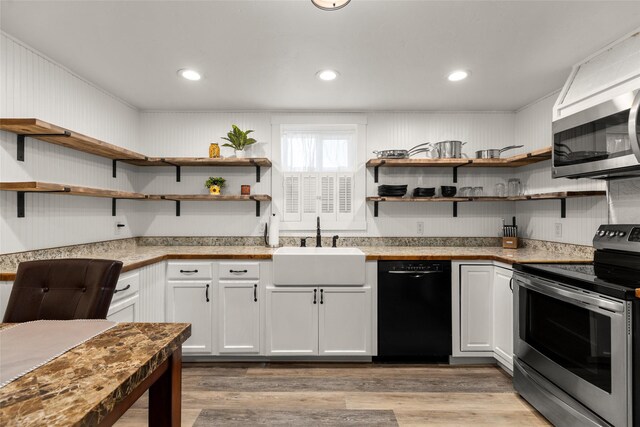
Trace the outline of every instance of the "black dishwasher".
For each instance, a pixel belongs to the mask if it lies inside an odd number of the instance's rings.
[[[451,276],[451,261],[378,261],[378,355],[374,361],[415,361],[438,362],[448,361],[452,351]]]

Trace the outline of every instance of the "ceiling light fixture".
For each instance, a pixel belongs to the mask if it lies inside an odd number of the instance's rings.
[[[465,79],[470,75],[470,71],[460,70],[459,70],[451,72],[448,76],[448,80],[451,81],[460,81]]]
[[[314,5],[320,9],[329,11],[336,10],[340,9],[346,6],[351,0],[311,0]]]
[[[339,73],[337,71],[331,70],[323,70],[321,71],[320,71],[316,74],[318,78],[324,81],[330,81],[334,80],[338,77]]]
[[[189,69],[181,69],[176,73],[182,77],[188,80],[195,81],[201,80],[201,76],[197,71]]]

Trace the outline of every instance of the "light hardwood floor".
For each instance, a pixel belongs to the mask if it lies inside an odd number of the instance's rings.
[[[546,426],[551,425],[513,390],[510,377],[497,367],[491,366],[458,367],[443,365],[331,364],[261,363],[185,363],[183,370],[183,397],[182,426],[229,425],[324,425],[475,426]],[[120,427],[146,425],[147,399],[145,395],[115,424]]]

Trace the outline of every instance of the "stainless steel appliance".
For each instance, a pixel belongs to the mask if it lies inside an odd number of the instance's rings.
[[[636,297],[636,288],[640,288],[640,225],[602,225],[594,237],[595,256],[593,264],[529,264],[515,265],[514,285],[514,385],[517,391],[553,423],[558,426],[608,426],[627,427],[640,425],[640,299]]]
[[[428,361],[447,362],[452,352],[451,278],[451,261],[378,261],[378,354],[374,361]]]
[[[640,121],[638,117],[640,102],[640,89],[617,97],[587,109],[562,118],[553,122],[553,131],[552,178],[562,177],[577,178],[583,177],[602,178],[611,178],[629,176],[640,176]]]

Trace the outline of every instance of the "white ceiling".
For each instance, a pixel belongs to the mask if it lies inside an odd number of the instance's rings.
[[[1,0],[0,23],[2,30],[44,53],[81,76],[141,109],[171,110],[514,110],[561,87],[573,64],[640,25],[640,1],[396,1],[354,0],[341,11],[324,12],[314,7],[309,0],[257,1],[13,1]],[[205,78],[196,84],[176,77],[176,70],[189,66],[202,72]],[[456,84],[446,81],[447,72],[460,67],[472,70],[471,78]],[[336,68],[342,76],[331,84],[319,81],[314,74],[324,68]]]

